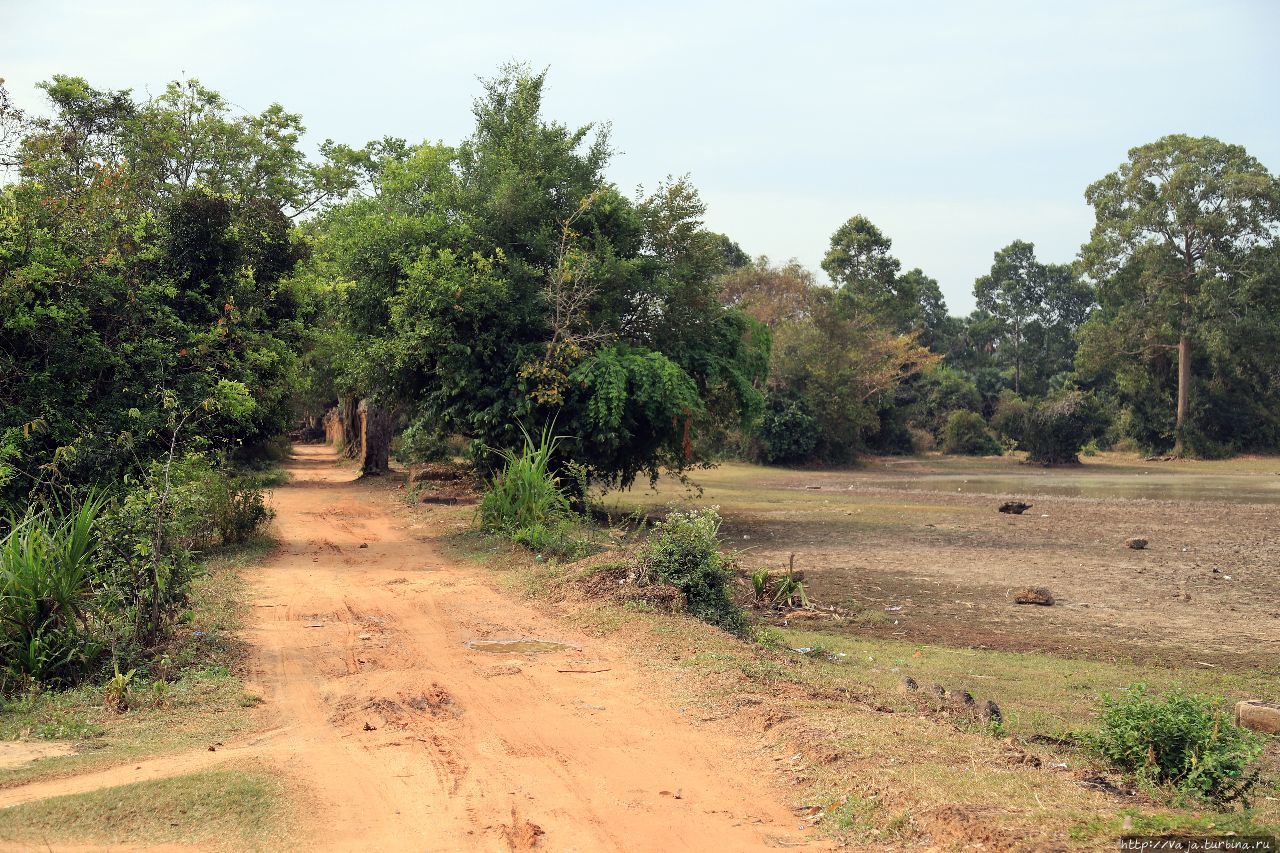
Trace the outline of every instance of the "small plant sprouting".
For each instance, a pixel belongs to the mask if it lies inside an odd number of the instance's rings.
[[[809,602],[803,581],[803,573],[797,573],[794,566],[795,554],[790,554],[788,571],[777,579],[777,590],[774,601],[790,608],[796,606],[809,607]]]
[[[104,705],[117,713],[122,713],[128,710],[129,704],[129,692],[136,670],[132,669],[125,673],[120,672],[118,662],[114,667],[114,676],[108,680],[104,687]]]
[[[769,590],[773,580],[771,572],[766,568],[761,568],[754,572],[751,576],[755,605],[761,607],[767,604],[769,595]]]

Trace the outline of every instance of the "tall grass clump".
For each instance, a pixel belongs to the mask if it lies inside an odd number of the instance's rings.
[[[1086,740],[1093,751],[1119,768],[1134,772],[1140,781],[1155,786],[1167,785],[1184,794],[1220,804],[1243,800],[1260,776],[1249,768],[1263,750],[1263,738],[1236,725],[1220,700],[1189,695],[1177,689],[1167,692],[1163,698],[1148,693],[1147,685],[1135,684],[1122,697],[1102,696],[1101,727]]]
[[[97,638],[91,615],[94,562],[100,543],[97,526],[104,502],[93,496],[74,511],[61,514],[49,510],[9,521],[9,531],[0,542],[0,659],[4,662],[2,676],[5,687],[29,681],[52,683],[67,682],[86,669],[103,653],[103,645]]]
[[[503,535],[539,554],[567,559],[576,559],[587,555],[592,549],[590,539],[584,535],[584,522],[574,511],[552,468],[554,453],[558,440],[547,427],[536,440],[522,428],[524,443],[519,450],[498,450],[504,464],[491,480],[479,506],[480,523],[489,532]]]
[[[746,623],[742,610],[732,597],[730,589],[731,567],[720,551],[719,530],[722,521],[715,507],[673,513],[657,525],[640,553],[640,583],[662,583],[677,587],[684,595],[688,612],[701,619],[735,633],[745,631]]]

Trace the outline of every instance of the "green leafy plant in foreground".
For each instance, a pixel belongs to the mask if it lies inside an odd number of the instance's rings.
[[[1153,785],[1169,785],[1183,793],[1221,804],[1242,800],[1259,780],[1259,773],[1249,767],[1263,750],[1263,738],[1236,725],[1219,699],[1189,695],[1176,688],[1160,698],[1149,693],[1146,684],[1135,684],[1122,697],[1102,696],[1101,727],[1085,741],[1093,751],[1122,769],[1135,772],[1140,781]]]
[[[503,466],[493,478],[480,503],[479,513],[482,526],[488,531],[504,535],[540,554],[575,560],[592,552],[592,543],[582,532],[582,521],[575,512],[552,469],[552,460],[559,441],[547,427],[543,430],[537,441],[523,428],[524,445],[518,450],[503,449],[498,452],[503,459]]]
[[[10,521],[8,534],[0,542],[0,647],[5,682],[69,680],[104,651],[95,639],[89,621],[94,556],[100,544],[96,526],[104,502],[93,496],[74,511],[61,515],[48,511]]]
[[[678,588],[685,596],[687,610],[694,616],[731,631],[741,633],[747,626],[742,611],[729,593],[730,570],[728,561],[720,552],[719,531],[721,520],[715,507],[672,513],[658,525],[640,553],[640,583],[664,583]]]

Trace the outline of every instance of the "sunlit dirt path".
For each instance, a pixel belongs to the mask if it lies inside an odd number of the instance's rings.
[[[742,850],[790,846],[804,839],[796,820],[748,757],[758,747],[706,725],[697,725],[648,696],[630,653],[560,626],[542,623],[538,614],[491,590],[476,567],[453,564],[440,556],[384,486],[354,481],[326,447],[301,446],[289,466],[294,480],[274,493],[281,551],[252,575],[256,618],[249,639],[256,650],[256,679],[282,732],[268,749],[313,791],[315,843],[337,849],[468,850]],[[478,651],[470,641],[530,638],[563,642],[562,650],[534,655]]]

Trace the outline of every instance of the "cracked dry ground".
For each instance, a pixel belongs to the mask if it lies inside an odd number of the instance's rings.
[[[306,814],[299,820],[307,847],[349,850],[674,850],[751,850],[805,844],[809,841],[766,774],[760,743],[711,723],[697,724],[651,694],[634,651],[580,633],[494,591],[479,568],[448,562],[385,484],[356,481],[327,448],[301,445],[289,465],[293,480],[274,492],[280,550],[249,574],[253,591],[251,684],[265,697],[266,731],[247,742],[210,752],[130,763],[127,767],[0,791],[1,805],[198,770],[230,758],[253,756],[302,783]],[[470,640],[533,638],[559,640],[565,648],[537,655],[488,653],[468,646]]]

